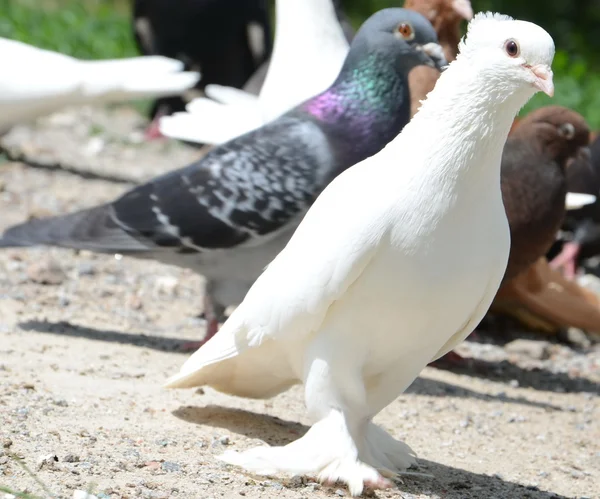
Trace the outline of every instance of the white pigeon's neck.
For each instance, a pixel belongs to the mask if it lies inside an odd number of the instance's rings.
[[[498,81],[492,82],[490,78],[475,70],[467,59],[455,60],[440,77],[434,89],[429,95],[402,134],[399,146],[410,144],[421,145],[426,158],[436,158],[435,162],[424,161],[438,171],[433,172],[450,190],[454,184],[458,188],[462,178],[470,185],[476,183],[483,189],[488,185],[495,188],[500,186],[500,162],[504,146],[515,115],[533,94],[533,90],[526,89],[517,92],[507,99],[501,97],[509,92],[498,92]],[[424,129],[426,137],[422,137]]]

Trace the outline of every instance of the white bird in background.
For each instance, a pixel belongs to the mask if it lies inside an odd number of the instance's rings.
[[[451,350],[475,328],[490,306],[506,268],[509,251],[509,229],[500,191],[500,167],[503,148],[516,113],[538,90],[553,95],[552,66],[555,45],[549,34],[537,25],[498,14],[478,13],[471,22],[457,58],[445,71],[415,117],[385,149],[339,175],[316,200],[287,245],[262,274],[219,332],[190,358],[165,386],[179,388],[209,385],[225,393],[256,398],[271,397],[298,383],[304,383],[306,406],[315,423],[303,437],[283,447],[262,446],[242,453],[229,451],[220,458],[258,474],[286,473],[316,475],[321,481],[344,481],[355,496],[365,487],[391,487],[389,479],[416,462],[414,452],[372,422],[372,418],[404,391],[427,364]]]
[[[42,49],[14,40],[0,38],[0,66],[3,72],[0,78],[0,133],[5,132],[16,124],[23,123],[56,111],[66,106],[97,104],[147,98],[156,96],[177,95],[194,86],[201,76],[196,72],[183,72],[183,62],[159,56],[138,57],[109,60],[84,61],[59,53]]]
[[[206,144],[221,144],[270,122],[298,104],[328,88],[338,75],[349,49],[349,45],[337,17],[332,0],[276,0],[276,27],[273,51],[267,76],[258,96],[235,88],[208,84],[204,91],[209,98],[202,97],[192,100],[186,107],[187,111],[160,118],[160,130],[163,135],[177,139]]]

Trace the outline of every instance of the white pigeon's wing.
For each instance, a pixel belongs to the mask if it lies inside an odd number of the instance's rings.
[[[78,63],[76,59],[65,55],[37,48],[17,41],[0,38],[0,64],[3,69],[3,76],[0,80],[0,102],[5,104],[26,99],[39,99],[76,86],[78,82],[72,82],[72,75]]]
[[[566,196],[566,201],[565,206],[567,210],[574,210],[579,209],[596,201],[596,196],[589,194],[568,192]]]
[[[352,192],[360,192],[366,177],[358,175],[354,167],[337,177],[315,202],[285,248],[272,262],[252,286],[241,305],[236,309],[217,334],[191,356],[178,373],[168,381],[166,386],[174,388],[184,386],[203,368],[238,355],[248,349],[258,347],[270,340],[280,341],[301,339],[318,330],[330,306],[341,297],[363,272],[377,252],[385,228],[369,222],[373,217],[372,209],[378,209],[372,199],[353,199],[346,203],[341,202]]]
[[[258,99],[250,100],[228,104],[218,102],[202,96],[193,100],[186,106],[187,112],[181,112],[160,118],[160,131],[164,135],[172,138],[205,144],[222,144],[257,128],[264,124],[261,107]],[[220,97],[224,97],[221,93]]]
[[[0,80],[0,130],[20,122],[24,122],[54,111],[64,106],[96,102],[116,101],[160,95],[172,95],[181,93],[198,81],[199,73],[182,72],[183,64],[179,61],[159,56],[97,61],[81,61],[66,55],[42,49],[19,42],[0,38],[0,66],[4,68],[4,76]]]
[[[113,102],[125,100],[149,98],[163,96],[178,95],[195,85],[200,79],[200,73],[183,71],[184,67],[183,62],[161,56],[143,56],[130,58],[89,61],[78,61],[81,98],[83,102]]]
[[[237,88],[214,84],[210,84],[205,87],[204,91],[207,97],[208,97],[223,104],[233,105],[258,106],[258,96]]]
[[[489,309],[489,305],[498,291],[499,284],[506,268],[506,263],[504,266],[498,265],[498,273],[495,277],[491,279],[482,298],[475,309],[462,328],[453,335],[443,346],[431,360],[432,362],[442,357],[452,350],[470,335],[485,316]]]

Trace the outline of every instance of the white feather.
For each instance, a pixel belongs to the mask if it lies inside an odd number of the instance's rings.
[[[227,95],[224,87],[209,85],[206,92],[207,96],[196,99],[187,106],[187,112],[160,118],[160,133],[173,138],[208,144],[221,144],[273,120],[298,104],[328,88],[338,75],[349,49],[348,43],[336,16],[332,0],[276,0],[276,27],[273,51],[268,72],[258,98],[249,93],[234,89],[226,89],[231,92]],[[221,106],[215,105],[215,100],[221,102]]]
[[[113,102],[159,96],[180,94],[197,83],[201,75],[194,72],[182,72],[183,64],[179,61],[159,56],[140,57],[114,60],[84,61],[58,53],[31,46],[18,41],[0,38],[0,66],[4,69],[0,78],[0,131],[5,131],[15,124],[25,122],[55,111],[65,106]]]
[[[579,209],[596,201],[596,196],[588,194],[568,192],[566,196],[566,201],[565,206],[567,210],[574,210]]]
[[[551,37],[536,25],[499,16],[476,16],[475,24],[486,22],[486,33],[472,27],[463,46],[464,50],[442,75],[415,117],[386,149],[339,175],[313,204],[286,247],[266,269],[219,332],[184,364],[180,372],[167,382],[167,387],[188,387],[207,384],[227,393],[257,397],[271,396],[295,383],[304,383],[306,408],[316,422],[306,435],[285,447],[259,447],[243,453],[228,452],[220,458],[256,473],[317,474],[321,480],[342,480],[354,496],[361,493],[365,484],[380,487],[388,484],[383,477],[399,473],[415,462],[414,452],[372,423],[372,418],[408,387],[427,363],[447,352],[468,335],[488,310],[505,272],[510,247],[509,231],[500,188],[500,165],[503,148],[516,113],[535,92],[526,64],[550,66],[555,49]],[[507,37],[520,42],[522,60],[509,57],[502,48]]]

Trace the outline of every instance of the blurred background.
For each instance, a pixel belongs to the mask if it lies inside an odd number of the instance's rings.
[[[554,63],[556,94],[552,101],[540,92],[524,109],[524,113],[548,103],[560,104],[580,112],[587,120],[592,129],[600,129],[600,4],[600,0],[547,0],[543,2],[530,2],[522,0],[472,0],[473,11],[493,10],[538,23],[551,33],[556,43],[557,51]],[[133,38],[130,13],[131,9],[130,0],[0,0],[0,36],[20,40],[30,44],[82,58],[98,59],[105,58],[115,58],[138,55]],[[343,0],[342,4],[355,28],[374,11],[386,7],[402,5],[394,0]]]

